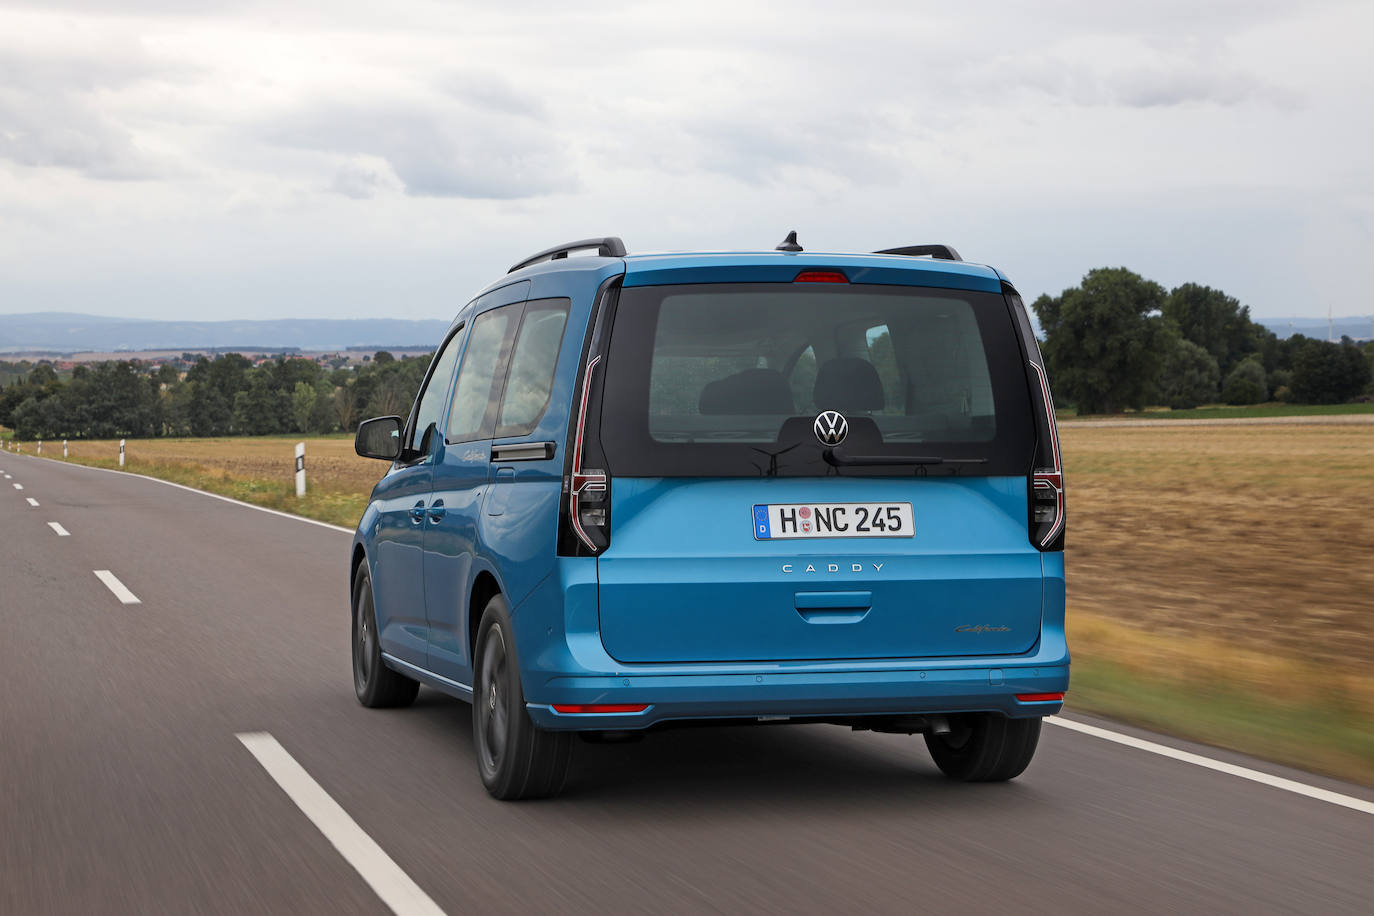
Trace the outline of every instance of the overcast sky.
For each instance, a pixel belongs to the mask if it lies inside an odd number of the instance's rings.
[[[1374,3],[1264,0],[965,2],[756,2],[616,3],[327,0],[321,3],[185,0],[0,0],[0,312],[63,311],[156,318],[374,317],[446,318],[515,260],[557,241],[620,234],[631,250],[771,248],[793,227],[808,250],[865,250],[938,240],[1004,270],[1029,298],[1072,285],[1093,266],[1126,266],[1168,286],[1194,280],[1235,294],[1258,316],[1371,314],[1364,267],[1374,243]]]

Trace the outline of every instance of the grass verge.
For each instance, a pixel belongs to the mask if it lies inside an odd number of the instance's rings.
[[[196,466],[129,459],[123,471],[165,480],[257,505],[349,528],[355,528],[367,503],[367,495],[354,492],[342,492],[319,489],[308,490],[305,497],[297,498],[293,484],[285,484],[275,480],[236,476],[230,472]],[[77,463],[90,466],[119,470],[117,460],[84,458]]]
[[[1369,709],[1374,677],[1353,672],[1341,673],[1297,660],[1236,650],[1199,637],[1180,640],[1143,633],[1113,622],[1071,614],[1069,636],[1073,659],[1068,709],[1093,713],[1179,737],[1374,787],[1374,710]]]

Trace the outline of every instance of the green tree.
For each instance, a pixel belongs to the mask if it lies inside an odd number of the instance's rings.
[[[1242,306],[1238,300],[1219,290],[1189,282],[1172,290],[1163,304],[1162,314],[1175,324],[1184,338],[1206,349],[1216,360],[1223,376],[1227,378],[1239,362],[1251,354],[1263,351],[1267,337],[1273,334],[1250,319],[1248,306]]]
[[[259,370],[253,372],[248,386],[235,395],[233,403],[233,431],[238,434],[251,435],[269,435],[288,431],[282,419],[289,411],[289,398],[273,386],[271,372]]]
[[[1127,406],[1141,408],[1153,394],[1170,336],[1159,311],[1166,297],[1162,287],[1124,268],[1100,268],[1089,272],[1079,286],[1064,290],[1060,297],[1040,296],[1033,305],[1046,337],[1043,349],[1056,392],[1077,403],[1081,413],[1114,413]]]
[[[1213,401],[1217,398],[1220,375],[1217,361],[1207,350],[1187,339],[1176,337],[1168,348],[1159,377],[1159,393],[1161,401],[1174,409],[1188,409]]]
[[[1261,404],[1266,398],[1269,390],[1265,371],[1257,356],[1240,361],[1227,377],[1222,393],[1222,400],[1228,404],[1239,405]]]
[[[1363,352],[1346,337],[1340,344],[1298,337],[1293,354],[1293,379],[1291,388],[1295,399],[1305,403],[1342,403],[1359,395],[1371,380],[1371,367]]]
[[[307,381],[297,381],[291,394],[291,411],[294,424],[292,432],[311,432],[311,423],[318,395],[314,386]]]

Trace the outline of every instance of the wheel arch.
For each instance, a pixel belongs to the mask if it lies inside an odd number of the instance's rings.
[[[471,669],[475,671],[475,647],[482,615],[488,602],[495,596],[506,594],[493,572],[487,569],[481,569],[474,578],[468,601],[468,637],[467,654]]]
[[[349,586],[349,598],[350,616],[353,612],[353,597],[359,570],[366,561],[366,550],[361,542],[356,542],[353,550],[350,567]]]

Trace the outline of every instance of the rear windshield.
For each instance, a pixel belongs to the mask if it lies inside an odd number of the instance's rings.
[[[622,476],[1014,475],[1028,472],[1033,432],[1026,378],[1010,312],[999,294],[906,287],[814,284],[712,285],[629,288],[621,292],[609,345],[599,436],[611,474]],[[828,410],[842,414],[849,432],[837,449],[842,455],[889,459],[897,463],[833,464],[815,431],[817,417]]]

